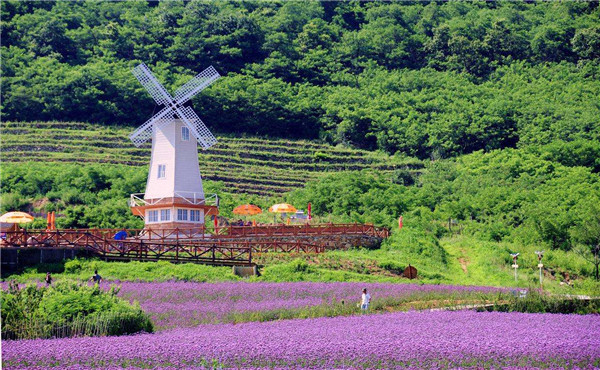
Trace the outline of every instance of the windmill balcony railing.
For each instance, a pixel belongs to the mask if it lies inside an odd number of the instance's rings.
[[[219,199],[217,194],[207,194],[191,192],[176,191],[171,199],[177,198],[192,205],[219,206]],[[146,206],[160,204],[165,198],[144,199],[145,193],[135,193],[130,195],[129,204],[130,207]]]

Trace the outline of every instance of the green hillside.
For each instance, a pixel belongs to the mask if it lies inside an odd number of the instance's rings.
[[[170,93],[211,64],[224,76],[189,102],[212,131],[222,134],[312,139],[420,158],[447,158],[476,151],[549,144],[555,140],[598,140],[600,134],[598,97],[600,93],[600,8],[597,1],[531,2],[518,1],[384,2],[308,1],[236,2],[216,1],[162,2],[134,2],[2,1],[2,116],[4,121],[81,121],[131,127],[141,124],[160,108],[132,75],[132,68],[144,61]]]
[[[225,153],[221,163],[223,167],[241,151],[242,168],[261,168],[275,176],[286,177],[289,173],[310,174],[293,186],[294,191],[283,193],[281,186],[269,196],[254,195],[238,190],[238,183],[267,193],[269,178],[250,182],[241,169],[230,173],[230,182],[206,181],[206,192],[217,192],[221,198],[221,213],[228,217],[236,204],[251,202],[264,208],[283,200],[302,207],[311,201],[316,218],[336,222],[369,222],[390,227],[394,233],[379,249],[332,252],[319,256],[277,255],[258,257],[257,261],[266,266],[262,280],[311,280],[398,281],[397,273],[409,264],[417,267],[423,282],[517,286],[537,284],[535,250],[545,249],[545,287],[556,292],[600,293],[600,285],[594,282],[593,248],[599,238],[600,170],[600,143],[591,141],[558,142],[544,146],[471,153],[454,159],[417,161],[303,141],[221,138]],[[2,210],[57,211],[64,216],[57,219],[57,227],[142,227],[142,221],[130,213],[126,201],[130,193],[144,191],[148,149],[130,149],[125,129],[103,128],[97,125],[52,123],[10,123],[3,128],[2,203]],[[520,252],[522,268],[518,283],[513,280],[510,268],[511,252]],[[304,162],[287,162],[284,154],[304,158]],[[404,229],[397,230],[398,215],[404,215]],[[207,156],[215,160],[220,157],[209,152],[200,154],[200,162]],[[102,266],[120,277],[119,267]],[[39,219],[30,226],[44,227],[44,220]],[[314,161],[316,148],[322,161]],[[348,153],[345,157],[329,153]],[[305,166],[294,171],[294,165]],[[291,261],[300,257],[305,261]]]
[[[380,249],[339,252],[292,262],[293,256],[269,256],[263,280],[397,280],[396,272],[410,263],[418,267],[422,281],[523,286],[537,283],[534,250],[546,249],[544,275],[552,292],[598,292],[598,246],[600,242],[600,62],[600,10],[599,1],[526,2],[508,1],[393,2],[317,1],[230,2],[224,1],[134,2],[1,1],[2,37],[1,162],[2,210],[59,211],[58,227],[141,227],[141,221],[130,213],[126,201],[129,194],[144,191],[150,147],[135,148],[126,136],[160,109],[130,71],[143,61],[171,93],[211,64],[223,76],[189,102],[221,143],[198,156],[208,191],[220,194],[222,213],[228,217],[233,206],[247,201],[264,207],[283,200],[302,206],[311,201],[316,217],[335,222],[371,222],[396,229]],[[509,252],[522,252],[523,272],[518,283],[511,276]],[[404,215],[405,227],[397,231],[398,215]]]
[[[305,185],[307,181],[318,179],[323,173],[344,171],[373,170],[393,177],[396,171],[418,172],[423,166],[421,161],[413,159],[307,141],[277,139],[218,137],[219,144],[206,151],[200,151],[199,158],[203,178],[224,183],[221,190],[228,193],[242,193],[264,195],[279,195]],[[81,123],[45,122],[26,123],[22,122],[2,123],[2,159],[4,163],[36,162],[121,164],[138,168],[146,172],[150,157],[150,142],[137,149],[127,137],[134,128],[112,127]],[[144,192],[142,187],[138,192]]]

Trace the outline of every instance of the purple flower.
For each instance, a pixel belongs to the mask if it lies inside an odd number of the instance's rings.
[[[564,315],[548,314],[453,312],[412,312],[298,320],[286,320],[262,323],[203,325],[160,332],[119,337],[98,337],[43,340],[5,341],[2,346],[3,364],[6,369],[29,366],[87,367],[96,368],[119,367],[170,367],[179,368],[220,366],[229,367],[312,367],[323,368],[374,367],[383,368],[404,366],[411,367],[520,367],[524,366],[577,367],[596,367],[600,365],[600,317],[596,315]]]
[[[368,283],[319,283],[311,282],[289,283],[253,283],[235,282],[213,283],[175,282],[158,282],[154,283],[142,282],[123,282],[119,296],[132,301],[138,301],[144,311],[150,314],[157,330],[194,326],[203,323],[221,323],[230,314],[270,311],[284,309],[291,310],[343,302],[354,305],[360,300],[362,289],[367,288],[374,301],[390,298],[403,299],[418,295],[437,294],[449,297],[458,295],[462,296],[484,294],[494,294],[505,290],[491,287],[474,287],[435,285]]]

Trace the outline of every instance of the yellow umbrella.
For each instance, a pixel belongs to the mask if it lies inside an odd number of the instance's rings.
[[[257,206],[249,204],[244,204],[246,205],[241,205],[235,208],[233,211],[234,214],[243,215],[254,215],[262,213],[262,210]]]
[[[23,212],[8,212],[1,216],[0,217],[0,222],[11,223],[17,224],[18,223],[28,223],[33,221],[34,220],[33,216]]]
[[[284,203],[280,204],[276,204],[269,208],[269,212],[280,213],[293,213],[297,212],[297,209],[291,205],[289,204]]]

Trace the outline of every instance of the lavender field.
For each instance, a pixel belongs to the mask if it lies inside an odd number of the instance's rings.
[[[135,368],[272,367],[287,368],[492,367],[564,367],[589,368],[600,367],[600,316],[454,311],[431,311],[385,312],[410,307],[420,301],[437,302],[446,305],[506,296],[510,292],[496,288],[407,284],[315,283],[200,283],[178,282],[151,283],[117,282],[121,288],[118,296],[138,303],[151,316],[158,332],[116,337],[98,337],[2,341],[2,366],[7,369],[30,368]],[[371,313],[362,315],[356,307],[360,292],[366,286],[373,298]],[[108,289],[112,283],[104,283],[103,288]],[[298,319],[281,320],[291,316]]]
[[[507,290],[498,288],[408,284],[356,283],[314,283],[310,282],[292,283],[246,283],[234,282],[220,283],[164,282],[146,283],[122,282],[119,295],[131,301],[138,301],[143,309],[150,314],[157,330],[195,326],[199,324],[263,320],[292,317],[305,317],[355,313],[362,289],[366,287],[373,298],[373,309],[392,309],[402,304],[410,306],[410,301],[440,301],[442,305],[451,305],[456,303],[479,302],[489,299],[497,298],[499,294],[505,294]]]
[[[154,334],[141,334],[123,337],[108,337],[15,341],[5,342],[2,348],[3,364],[6,369],[58,366],[63,368],[156,367],[184,368],[209,366],[238,367],[285,367],[304,368],[308,367],[331,368],[444,367],[470,366],[477,367],[568,367],[591,368],[600,366],[600,317],[592,315],[570,315],[474,312],[470,311],[418,312],[395,313],[254,323],[206,325],[164,331]]]

